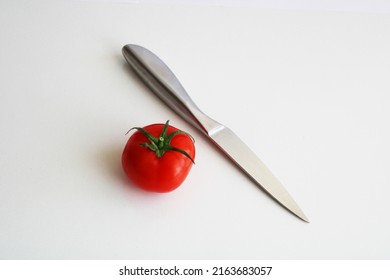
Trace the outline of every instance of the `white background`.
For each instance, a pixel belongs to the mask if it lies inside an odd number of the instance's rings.
[[[388,5],[381,1],[342,2],[338,5],[308,4],[301,0],[297,5],[277,6],[266,2],[248,1],[241,5],[236,1],[215,1],[210,4],[172,1],[166,4],[144,1],[0,1],[0,259],[386,259],[390,257],[389,227],[390,165],[389,98],[390,86],[390,18]],[[217,120],[231,128],[249,145],[280,179],[310,219],[309,224],[300,221],[270,199],[229,162],[204,138],[159,101],[132,73],[122,57],[121,47],[129,42],[145,46],[160,56],[176,74],[200,108]],[[142,192],[126,180],[120,165],[121,152],[128,138],[125,134],[129,128],[167,120],[194,135],[197,149],[196,164],[184,184],[174,192],[162,195]]]

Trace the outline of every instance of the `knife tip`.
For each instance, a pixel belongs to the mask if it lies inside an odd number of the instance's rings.
[[[310,223],[310,220],[306,218],[301,220],[305,221],[303,222]]]
[[[309,219],[305,216],[305,213],[304,215],[302,211],[299,215],[295,213],[297,216],[298,217],[303,221],[307,223],[310,223]]]

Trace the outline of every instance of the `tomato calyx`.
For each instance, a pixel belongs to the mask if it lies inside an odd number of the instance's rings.
[[[129,130],[129,132],[134,129],[135,129],[144,134],[149,141],[139,145],[149,149],[154,152],[158,158],[162,157],[167,151],[175,151],[180,153],[184,155],[191,160],[194,165],[195,163],[191,156],[185,151],[181,149],[174,147],[170,145],[171,140],[177,135],[184,134],[190,137],[194,142],[194,138],[188,133],[180,130],[177,130],[167,135],[167,131],[169,126],[169,119],[165,124],[159,136],[160,137],[155,137],[143,128],[141,127],[134,127]]]

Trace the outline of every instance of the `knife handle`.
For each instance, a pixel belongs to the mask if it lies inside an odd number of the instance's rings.
[[[129,44],[122,47],[122,52],[127,62],[137,74],[154,93],[172,109],[189,123],[206,135],[210,135],[223,126],[202,112],[190,97],[174,74],[163,61],[150,51],[138,45]]]

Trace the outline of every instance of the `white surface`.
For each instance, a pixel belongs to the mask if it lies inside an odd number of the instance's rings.
[[[361,12],[390,13],[390,3],[386,0],[292,0],[215,0],[83,0],[81,1],[98,2],[125,3],[152,4],[170,4],[191,5],[212,6],[235,7],[240,7],[270,9],[292,10],[305,11],[332,11],[355,12]]]
[[[389,130],[390,18],[388,14],[378,13],[314,11],[283,11],[244,7],[170,5],[92,2],[1,1],[0,6],[0,132],[0,259],[259,259],[388,259],[390,255],[389,197],[390,193],[390,134]],[[191,96],[204,111],[239,134],[281,180],[311,220],[310,225],[302,222],[277,205],[247,179],[203,138],[152,95],[132,74],[121,55],[121,47],[128,43],[143,45],[159,55],[177,75]],[[163,195],[146,193],[131,186],[121,171],[120,156],[128,137],[124,134],[131,126],[167,121],[193,134],[197,140],[197,162],[184,184],[175,192]]]

